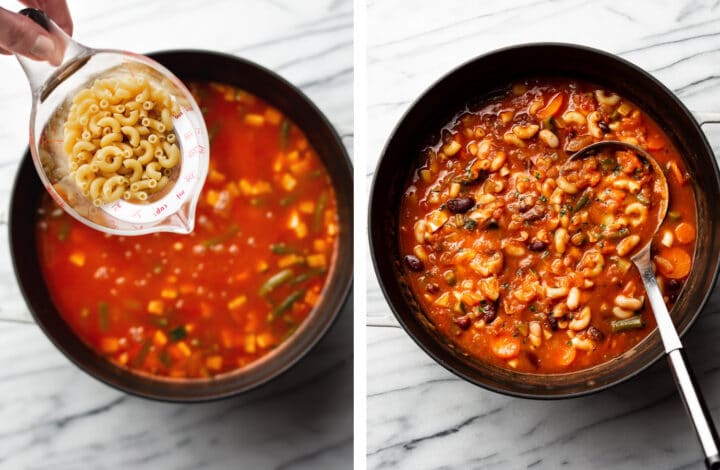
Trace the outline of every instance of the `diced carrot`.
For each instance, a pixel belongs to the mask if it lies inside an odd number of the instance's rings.
[[[299,203],[298,207],[300,211],[301,212],[307,214],[312,214],[314,213],[315,205],[314,201],[313,201],[307,200],[309,201],[303,201]]]
[[[244,119],[245,123],[249,124],[249,125],[258,127],[263,125],[265,122],[265,117],[261,115],[257,114],[247,114]]]
[[[508,336],[502,336],[492,341],[492,351],[498,358],[507,359],[511,359],[517,357],[520,351],[520,341],[516,338]]]
[[[191,350],[188,345],[183,341],[181,341],[176,344],[177,348],[181,353],[184,357],[189,357],[191,354]]]
[[[161,300],[152,300],[148,302],[148,304],[147,309],[148,313],[159,315],[163,313],[164,309],[164,302]]]
[[[213,311],[212,305],[206,302],[202,302],[200,305],[200,309],[202,318],[207,318],[205,319],[212,317]]]
[[[206,360],[206,365],[208,369],[215,370],[220,370],[222,367],[222,363],[223,361],[221,356],[219,355],[215,355],[208,357]]]
[[[281,179],[281,184],[283,188],[287,191],[291,191],[295,188],[297,184],[297,180],[290,174],[288,173],[284,173]]]
[[[229,349],[235,345],[233,332],[227,328],[223,328],[220,332],[221,343],[224,348]]]
[[[108,354],[116,353],[119,349],[119,343],[117,338],[111,337],[103,337],[100,341],[100,348],[103,353]]]
[[[129,355],[127,352],[123,352],[117,356],[115,360],[118,364],[123,366],[127,364],[129,360]]]
[[[268,107],[265,112],[265,119],[271,124],[276,125],[280,124],[281,120],[282,120],[282,114],[277,110],[273,108],[269,107]]]
[[[676,247],[661,249],[659,256],[656,259],[656,266],[664,276],[673,279],[680,279],[686,277],[690,271],[692,263],[691,257],[684,248]],[[668,262],[657,262],[659,257]]]
[[[559,111],[563,103],[564,99],[562,93],[558,93],[552,97],[548,103],[544,108],[537,112],[537,119],[543,120],[553,116]]]
[[[326,250],[327,246],[326,242],[322,239],[317,239],[313,241],[313,247],[314,251],[319,252],[323,252]]]
[[[240,295],[236,297],[229,301],[227,305],[229,310],[235,310],[241,307],[246,303],[247,299],[248,298],[244,295]]]
[[[309,267],[314,268],[321,268],[326,267],[327,263],[326,260],[326,256],[323,254],[314,254],[306,257],[306,261]]]
[[[244,346],[245,352],[249,354],[254,354],[256,351],[256,338],[254,334],[250,334],[245,337]]]
[[[174,288],[170,287],[161,290],[161,297],[165,299],[173,299],[177,298],[178,294],[178,290]]]
[[[669,171],[681,185],[685,183],[685,178],[683,173],[675,161],[672,161],[668,162],[667,167]]]
[[[207,192],[206,198],[206,202],[211,206],[215,206],[218,202],[220,198],[220,195],[218,191],[211,189]]]
[[[153,343],[157,346],[164,346],[167,342],[168,340],[166,334],[161,330],[156,330],[156,331],[153,337]]]
[[[690,224],[685,222],[681,222],[675,229],[675,235],[678,242],[685,244],[691,243],[695,239],[696,233],[695,228]]]
[[[208,179],[210,182],[217,183],[223,182],[226,178],[226,176],[218,171],[214,169],[211,169],[208,175]]]
[[[319,293],[314,291],[315,290],[308,290],[305,295],[304,300],[308,305],[313,306],[316,304],[320,297]]]
[[[659,150],[665,148],[665,140],[658,134],[652,134],[647,138],[646,143],[646,148],[649,150]]]
[[[259,333],[256,338],[256,342],[257,346],[264,349],[272,346],[276,343],[275,339],[271,333],[267,332]]]
[[[262,273],[267,271],[269,267],[268,261],[262,260],[257,263],[256,268],[257,272]]]
[[[82,252],[75,252],[70,255],[69,260],[71,263],[79,267],[80,267],[84,266],[86,259],[86,255]]]
[[[574,346],[563,346],[552,356],[555,358],[558,365],[563,367],[568,366],[573,362],[576,356],[576,351]]]
[[[278,259],[278,267],[282,268],[286,268],[294,265],[303,263],[306,260],[302,256],[295,254],[289,254]]]

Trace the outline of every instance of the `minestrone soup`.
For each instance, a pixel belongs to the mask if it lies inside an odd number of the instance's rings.
[[[155,375],[182,378],[204,378],[241,368],[263,357],[292,335],[318,302],[335,256],[338,228],[336,199],[329,175],[302,131],[279,111],[246,91],[217,83],[192,83],[190,87],[204,114],[212,141],[209,174],[198,205],[196,227],[190,235],[155,234],[138,237],[110,236],[91,229],[66,214],[46,195],[37,213],[37,243],[43,272],[56,307],[75,332],[92,348],[119,366]]]
[[[652,234],[659,197],[654,190],[653,174],[647,163],[630,151],[603,151],[592,157],[564,165],[570,155],[589,144],[606,139],[629,142],[649,151],[666,171],[670,196],[669,213],[652,241],[652,257],[661,289],[669,306],[675,301],[691,269],[696,229],[694,194],[681,157],[661,128],[631,101],[586,83],[563,80],[530,80],[511,86],[499,96],[461,112],[441,130],[437,144],[424,150],[420,166],[414,171],[402,198],[399,241],[405,272],[417,300],[440,333],[475,358],[506,368],[529,373],[561,373],[587,368],[620,355],[644,339],[656,325],[639,274],[629,258]]]

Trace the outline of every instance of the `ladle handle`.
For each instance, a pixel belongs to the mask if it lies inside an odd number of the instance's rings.
[[[718,435],[709,412],[694,376],[687,364],[687,360],[684,352],[682,348],[668,352],[668,360],[685,408],[692,421],[705,456],[705,461],[707,469],[720,469],[720,456],[718,452]]]
[[[718,435],[709,412],[693,374],[688,366],[684,351],[676,330],[668,311],[650,264],[650,245],[633,259],[640,271],[642,280],[652,308],[668,359],[679,393],[687,412],[690,417],[704,453],[706,466],[710,469],[720,469],[720,456],[718,452]]]

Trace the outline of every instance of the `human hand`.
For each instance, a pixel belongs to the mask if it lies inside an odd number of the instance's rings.
[[[5,54],[13,53],[29,57],[36,60],[45,60],[57,66],[62,60],[63,52],[60,45],[40,26],[25,16],[0,8],[0,53]],[[72,35],[73,27],[72,20],[65,0],[20,0],[25,6],[41,9],[61,28],[69,35]]]

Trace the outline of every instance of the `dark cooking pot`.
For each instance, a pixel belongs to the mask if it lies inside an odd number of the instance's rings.
[[[11,253],[18,282],[31,313],[46,335],[66,356],[87,373],[118,389],[147,398],[186,402],[207,400],[230,396],[259,386],[285,371],[307,353],[328,330],[344,304],[351,288],[353,268],[352,168],[346,150],[332,126],[318,108],[298,89],[274,73],[253,63],[233,56],[203,51],[181,51],[156,52],[149,55],[184,81],[214,81],[230,84],[253,93],[282,111],[302,129],[324,163],[331,177],[337,198],[340,229],[336,258],[320,301],[295,334],[271,353],[245,368],[209,379],[169,379],[140,375],[119,367],[97,354],[76,336],[59,314],[52,302],[40,268],[36,251],[35,228],[36,209],[44,190],[33,166],[29,151],[25,155],[14,183],[9,220]]]
[[[417,302],[404,279],[404,267],[400,260],[398,236],[398,218],[401,196],[411,172],[418,164],[423,144],[468,103],[481,100],[514,81],[536,76],[576,78],[595,83],[629,98],[657,121],[672,140],[684,158],[693,181],[698,223],[698,231],[693,270],[671,313],[678,331],[682,334],[687,331],[703,307],[714,285],[720,261],[720,221],[712,209],[720,198],[720,179],[713,153],[702,130],[691,114],[672,92],[649,74],[631,63],[608,53],[580,46],[561,44],[528,44],[502,49],[477,58],[457,68],[431,86],[410,108],[390,136],[376,169],[369,202],[369,236],[373,263],[384,294],[400,324],[425,352],[446,368],[470,382],[501,393],[528,398],[561,398],[583,395],[609,387],[632,377],[648,367],[664,354],[659,334],[655,331],[633,349],[610,361],[582,371],[553,375],[521,373],[500,368],[469,357],[437,333]]]

